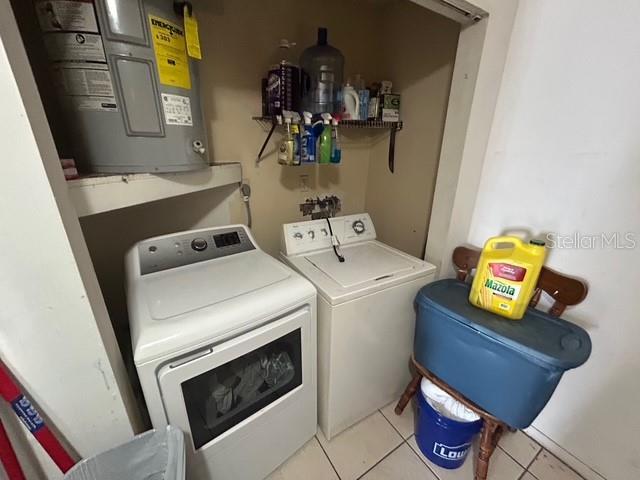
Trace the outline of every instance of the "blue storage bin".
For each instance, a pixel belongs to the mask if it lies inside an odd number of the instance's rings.
[[[468,301],[470,285],[451,279],[434,282],[422,288],[416,297],[417,315],[414,354],[416,361],[480,407],[512,427],[520,429],[528,427],[547,403],[565,371],[579,366],[587,360],[591,351],[591,341],[586,331],[579,326],[530,308],[521,320],[509,320],[473,306]]]

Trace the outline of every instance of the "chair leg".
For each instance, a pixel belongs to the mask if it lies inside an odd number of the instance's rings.
[[[504,432],[504,425],[498,425],[498,426],[495,431],[492,440],[495,448],[498,444],[501,437]]]
[[[418,389],[422,376],[417,372],[407,386],[404,392],[398,402],[394,410],[397,415],[401,415],[406,406],[411,399],[416,393]]]
[[[490,459],[497,445],[500,436],[502,432],[502,426],[497,422],[485,419],[481,435],[480,448],[475,475],[475,480],[486,480],[488,473]]]

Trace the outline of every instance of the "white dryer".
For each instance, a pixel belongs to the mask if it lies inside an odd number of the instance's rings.
[[[399,397],[410,378],[408,366],[413,344],[415,320],[414,299],[420,288],[434,279],[436,267],[377,241],[374,226],[368,214],[359,214],[330,219],[330,226],[325,219],[283,225],[282,248],[282,259],[311,281],[318,290],[318,406],[319,424],[328,439]],[[338,248],[334,252],[331,233]]]
[[[128,305],[135,362],[153,426],[160,428],[170,423],[187,433],[187,470],[189,479],[259,480],[265,477],[313,436],[317,427],[316,354],[316,291],[312,284],[283,264],[260,250],[246,227],[237,226],[191,231],[157,237],[140,242],[129,251],[126,258]]]

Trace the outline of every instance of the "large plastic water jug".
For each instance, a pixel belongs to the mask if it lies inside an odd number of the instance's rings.
[[[327,41],[327,29],[319,27],[317,45],[305,49],[300,58],[300,64],[302,71],[302,99],[303,109],[315,114],[324,113],[334,113],[339,110],[338,93],[343,81],[344,61],[344,56],[339,50],[329,45]]]

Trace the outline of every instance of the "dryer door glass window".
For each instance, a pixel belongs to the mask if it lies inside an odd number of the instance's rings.
[[[298,329],[240,357],[181,383],[189,423],[195,449],[198,449],[218,436],[302,384],[301,331]]]

